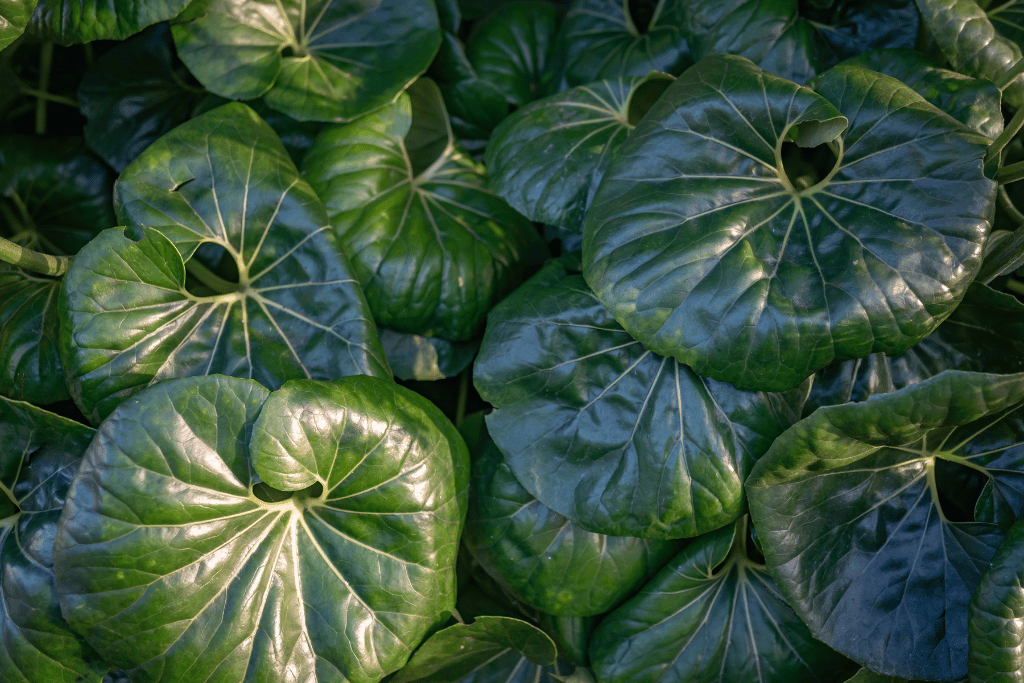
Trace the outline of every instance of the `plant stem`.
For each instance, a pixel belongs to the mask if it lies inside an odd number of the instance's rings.
[[[1009,215],[1011,219],[1019,225],[1024,223],[1024,214],[1014,205],[1007,192],[1005,186],[1000,185],[997,190],[997,200],[1000,207]]]
[[[52,41],[44,41],[40,49],[40,73],[38,85],[38,90],[44,92],[48,91],[52,63],[53,47]],[[47,99],[42,97],[37,97],[36,101],[35,122],[35,133],[42,136],[46,131],[47,113]]]
[[[1012,279],[1007,280],[1005,284],[1006,289],[1012,293],[1018,295],[1024,295],[1024,282],[1010,278]]]
[[[996,173],[995,180],[1001,184],[1007,184],[1024,179],[1024,161],[1020,161],[1003,167]]]
[[[984,159],[984,165],[990,163],[993,159],[997,158],[1005,147],[1020,131],[1024,126],[1024,107],[1017,110],[1010,122],[1004,128],[1001,134],[991,143]]]
[[[239,286],[220,277],[208,268],[196,258],[191,258],[185,264],[186,271],[210,289],[218,294],[230,294],[238,291]]]
[[[28,96],[57,103],[66,105],[77,109],[80,103],[75,99],[68,97],[53,94],[40,90],[28,87],[20,87],[20,92]]]
[[[464,419],[468,395],[469,381],[471,366],[463,370],[460,374],[460,381],[456,407],[456,412],[454,424],[456,428],[460,427]]]
[[[1024,58],[1019,60],[996,81],[996,86],[1002,91],[1006,89],[1015,79],[1024,73]]]
[[[63,256],[55,256],[30,250],[16,244],[0,236],[0,260],[5,262],[40,274],[54,277],[63,275],[68,269],[71,263],[71,257]]]

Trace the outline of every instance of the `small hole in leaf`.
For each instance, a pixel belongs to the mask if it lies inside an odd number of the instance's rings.
[[[638,32],[642,34],[646,32],[649,28],[655,12],[657,4],[657,0],[629,0],[628,5],[631,19]]]
[[[838,162],[837,158],[831,147],[827,144],[818,145],[814,147],[803,148],[792,142],[783,142],[781,152],[782,170],[793,187],[798,191],[803,190],[816,185],[830,174]]]
[[[747,558],[752,562],[756,564],[764,565],[766,560],[759,546],[759,540],[755,529],[752,524],[748,526],[748,534],[746,547],[745,549]]]
[[[636,88],[630,96],[627,111],[627,121],[630,126],[636,126],[643,117],[660,97],[673,81],[667,78],[653,78]]]
[[[286,45],[282,50],[281,54],[283,58],[289,58],[294,57],[297,55],[295,47],[291,45]]]
[[[259,482],[253,485],[253,495],[260,500],[271,504],[283,502],[294,498],[298,501],[320,498],[323,494],[324,490],[323,486],[320,482],[316,482],[310,486],[297,491],[283,491],[270,486],[264,482]]]
[[[977,502],[990,478],[985,473],[973,468],[938,457],[935,461],[935,481],[939,499],[938,504],[945,517],[952,522],[976,522],[974,514]]]
[[[185,285],[186,291],[195,296],[208,296],[216,294],[226,294],[238,291],[240,282],[240,276],[236,260],[223,246],[205,242],[185,265],[187,274]]]
[[[17,503],[5,494],[0,494],[0,522],[15,516],[21,512],[20,508]]]

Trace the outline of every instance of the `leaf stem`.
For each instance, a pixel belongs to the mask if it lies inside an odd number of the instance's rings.
[[[1003,167],[996,173],[995,180],[1001,184],[1007,184],[1024,179],[1024,161],[1020,161]]]
[[[456,412],[454,424],[456,428],[460,427],[464,419],[468,395],[469,379],[472,365],[460,372],[460,381],[456,407]]]
[[[1024,214],[1015,205],[1010,198],[1004,185],[999,185],[997,191],[997,200],[999,205],[1009,216],[1017,225],[1024,224]]]
[[[998,157],[1007,144],[1017,135],[1024,126],[1024,106],[1014,114],[1011,120],[1004,128],[1002,132],[990,145],[984,159],[985,166]]]
[[[52,67],[53,45],[53,41],[46,41],[42,43],[40,50],[40,73],[38,85],[38,90],[44,92],[48,91],[50,76],[50,72]],[[47,98],[37,96],[35,114],[35,133],[42,136],[46,131],[47,115]]]
[[[1012,279],[1006,280],[1005,286],[1007,290],[1016,295],[1024,296],[1024,282],[1010,278]]]
[[[23,86],[19,89],[22,94],[44,100],[66,105],[71,107],[78,108],[79,104],[78,100],[68,97],[49,93],[45,91]]]
[[[63,275],[68,269],[71,263],[71,257],[45,254],[28,249],[16,244],[0,236],[0,261],[44,275],[57,277]]]
[[[238,285],[222,278],[216,274],[197,259],[193,257],[184,264],[187,272],[217,294],[230,294],[238,291]]]
[[[1003,91],[1017,78],[1024,73],[1024,58],[1019,60],[998,79],[995,83],[998,88]]]

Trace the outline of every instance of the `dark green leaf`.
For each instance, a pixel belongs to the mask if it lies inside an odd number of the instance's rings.
[[[589,642],[593,628],[599,621],[601,617],[570,617],[541,614],[538,619],[541,627],[552,639],[556,643],[560,656],[579,668],[589,665],[589,657],[587,653]]]
[[[955,118],[965,125],[993,140],[1003,131],[1003,117],[1001,107],[1001,92],[991,81],[972,78],[959,73],[938,67],[921,53],[906,49],[886,49],[867,52],[861,56],[848,60],[843,64],[870,69],[899,79],[927,100]]]
[[[33,31],[61,45],[68,45],[101,40],[123,40],[139,32],[149,25],[174,18],[190,4],[193,0],[40,0],[31,19],[31,26]]]
[[[917,383],[948,369],[1010,373],[1024,371],[1024,305],[1011,296],[975,282],[971,285],[960,306],[932,334],[904,353],[892,357],[878,352],[864,358],[832,364],[816,373],[804,414],[809,414],[819,406],[861,401],[872,395],[892,391]]]
[[[651,541],[638,538],[607,536],[586,531],[544,505],[521,486],[492,441],[485,435],[482,444],[473,450],[473,480],[464,541],[487,571],[522,601],[546,614],[570,616],[589,616],[605,613],[634,591],[679,549],[679,542]]]
[[[133,241],[121,228],[105,232],[78,255],[65,278],[62,295],[61,356],[71,382],[71,394],[90,418],[99,421],[131,393],[163,378],[216,373],[252,378],[273,389],[292,378],[330,379],[353,374],[389,375],[372,318],[346,260],[333,238],[322,203],[301,177],[272,129],[245,105],[232,103],[190,120],[150,146],[124,171],[115,189],[119,219],[126,225],[161,226],[129,230]],[[214,246],[235,269],[238,280],[219,291],[192,292],[184,264],[200,246]]]
[[[441,34],[433,0],[254,0],[241,4],[225,0],[196,0],[172,30],[180,57],[208,90],[231,99],[250,99],[262,96],[269,106],[298,120],[349,121],[393,102],[400,92],[427,68],[438,49]]]
[[[532,103],[505,119],[493,133],[487,147],[486,161],[491,188],[517,210],[532,220],[564,227],[572,233],[580,234],[586,211],[613,153],[673,79],[666,74],[655,72],[643,77],[608,80],[577,87]]]
[[[85,74],[79,89],[81,110],[88,120],[84,131],[86,139],[91,148],[119,173],[151,143],[181,123],[223,101],[200,87],[176,58],[169,28],[159,24],[110,50]]]
[[[470,159],[452,140],[440,95],[432,82],[424,78],[392,105],[352,123],[328,128],[317,140],[304,162],[304,175],[325,202],[332,224],[351,259],[378,324],[398,331],[458,341],[472,339],[482,329],[487,310],[525,277],[529,264],[543,260],[547,252],[534,227],[487,189],[484,168]]]
[[[0,11],[0,51],[15,41],[24,31],[37,4],[38,0],[13,0],[4,4]]]
[[[571,86],[586,84],[599,80],[642,76],[653,70],[679,74],[690,62],[685,35],[685,0],[658,0],[647,26],[636,26],[630,11],[631,2],[624,0],[575,0],[566,15],[559,33],[557,49],[563,62],[561,66],[562,78]]]
[[[979,5],[973,0],[916,0],[921,15],[935,41],[954,68],[968,75],[988,79],[999,84],[1002,77],[1022,56],[1021,46],[1013,40],[1003,36]],[[1003,91],[1004,101],[1012,107],[1019,108],[1024,102],[1024,74],[1014,79]]]
[[[53,548],[62,606],[74,628],[112,662],[139,681],[242,680],[254,670],[267,680],[376,681],[402,665],[426,631],[447,619],[454,604],[454,568],[462,517],[454,459],[465,458],[464,445],[451,427],[439,430],[437,410],[390,381],[354,376],[331,384],[298,380],[271,394],[252,381],[223,377],[203,377],[166,381],[139,394],[105,421],[70,490]]]
[[[570,276],[552,264],[493,310],[475,367],[475,384],[482,397],[495,407],[486,420],[491,434],[521,484],[544,504],[584,528],[598,533],[664,539],[700,535],[737,519],[746,509],[741,485],[756,458],[765,452],[775,437],[797,420],[804,395],[798,390],[785,395],[745,392],[723,383],[702,379],[682,364],[649,351],[623,331],[578,275]]]
[[[969,629],[969,653],[968,666],[972,683],[1012,683],[1024,680],[1024,656],[1021,651],[1024,640],[1021,625],[1024,621],[1024,521],[1013,526],[992,559],[991,565],[982,576],[980,584],[970,600],[968,623]]]
[[[0,454],[0,591],[0,677],[5,683],[75,683],[79,681],[97,681],[108,668],[70,627],[61,615],[53,569],[53,539],[64,500],[83,453],[93,436],[94,430],[27,404],[0,399],[0,440],[5,444]]]
[[[953,120],[894,78],[852,67],[836,67],[817,79],[817,93],[763,72],[744,58],[725,56],[705,59],[672,84],[616,153],[588,213],[583,245],[584,273],[595,292],[626,330],[653,352],[673,356],[700,374],[744,388],[786,390],[833,360],[861,357],[875,351],[899,354],[928,335],[955,308],[978,269],[993,213],[996,185],[983,174],[982,160],[990,141]]]
[[[592,637],[590,651],[593,669],[601,683],[712,683],[798,681],[804,682],[845,681],[851,670],[850,662],[816,640],[782,598],[764,567],[746,555],[747,524],[745,519],[694,540],[635,596],[602,620]]]
[[[556,660],[557,652],[554,644],[544,632],[524,621],[512,618],[483,616],[471,624],[457,624],[436,633],[426,641],[390,683],[525,683],[539,680],[544,670],[550,671]]]
[[[58,314],[59,280],[34,276],[21,270],[4,265],[0,267],[0,359],[0,395],[43,405],[70,398],[65,382],[58,352],[59,320]]]
[[[996,375],[948,371],[919,384],[857,403],[822,408],[783,434],[755,467],[746,483],[751,510],[768,564],[781,593],[817,637],[876,673],[950,682],[967,675],[967,604],[1006,529],[981,519],[1012,520],[1024,514],[1024,415],[1019,407],[1024,398],[1024,375]],[[955,509],[943,501],[963,495],[958,488],[949,489],[939,471],[951,465],[975,470],[988,480],[989,510],[977,520],[959,520]]]
[[[445,339],[398,332],[383,328],[379,330],[385,355],[396,378],[404,380],[432,381],[456,376],[471,363],[477,352],[478,342],[450,342]]]

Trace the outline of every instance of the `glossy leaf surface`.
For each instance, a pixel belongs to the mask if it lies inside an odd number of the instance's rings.
[[[559,34],[557,50],[563,61],[561,67],[562,77],[571,87],[601,80],[644,75],[654,70],[678,74],[691,62],[688,53],[685,28],[685,2],[681,0],[658,0],[652,12],[648,26],[635,26],[628,0],[575,0],[566,14]]]
[[[0,51],[12,43],[23,33],[29,22],[38,0],[16,0],[5,3],[0,13]]]
[[[73,255],[96,234],[116,223],[110,196],[114,179],[112,173],[85,149],[80,138],[53,139],[10,136],[0,140],[0,234],[26,248],[53,255]],[[44,405],[69,398],[58,352],[58,296],[60,281],[4,265],[0,272],[0,393],[8,397]]]
[[[1024,375],[995,375],[949,371],[914,386],[859,402],[820,409],[778,438],[766,455],[758,462],[746,483],[751,512],[769,568],[785,598],[818,638],[875,672],[909,678],[954,681],[967,675],[967,604],[1009,525],[1024,512],[1024,418],[1019,407],[1024,398]],[[964,494],[943,484],[942,471],[952,464],[978,471],[988,482],[973,519],[962,517],[948,501]]]
[[[852,670],[848,661],[815,639],[781,596],[764,567],[745,552],[747,518],[694,540],[635,596],[607,616],[596,629],[589,648],[594,671],[601,683],[729,683],[737,680],[764,683],[780,681],[845,681]]]
[[[581,86],[544,98],[521,109],[504,120],[493,133],[487,146],[486,161],[491,187],[514,208],[533,221],[562,226],[575,233],[580,233],[586,210],[614,152],[672,80],[668,75],[655,72],[644,77],[606,80]]]
[[[935,41],[954,68],[965,74],[998,82],[1001,76],[1022,58],[1021,46],[1012,39],[1005,37],[975,0],[916,0],[921,15]],[[1004,101],[1013,108],[1020,107],[1024,101],[1024,74],[1014,79],[1003,92]]]
[[[230,99],[250,99],[263,96],[269,106],[299,120],[348,121],[393,102],[400,92],[425,71],[438,49],[441,36],[433,0],[258,0],[249,3],[232,0],[196,0],[172,30],[180,58],[207,89]]]
[[[190,4],[193,0],[39,0],[31,19],[32,30],[61,45],[79,44],[99,40],[123,40],[158,22],[173,19]]]
[[[334,229],[352,260],[377,324],[397,331],[461,341],[478,335],[490,307],[524,278],[530,263],[537,263],[546,256],[546,249],[533,226],[488,189],[483,167],[473,161],[454,143],[438,90],[431,81],[423,79],[393,105],[350,124],[330,127],[320,135],[304,162],[304,175],[325,203]]]
[[[548,615],[588,616],[601,614],[611,609],[635,590],[679,549],[680,543],[601,535],[586,531],[544,505],[521,486],[485,430],[479,443],[470,445],[473,456],[473,480],[464,541],[481,564],[523,602]]]
[[[900,353],[927,336],[955,308],[979,267],[994,208],[995,184],[984,175],[981,163],[989,141],[929,104],[896,79],[852,67],[836,67],[816,80],[817,93],[763,72],[744,58],[724,56],[705,59],[672,84],[618,151],[597,192],[584,228],[583,255],[586,279],[624,328],[653,352],[673,356],[700,374],[744,388],[786,390],[834,359],[862,357],[874,351]],[[820,172],[814,164],[812,152],[830,160]]]
[[[65,278],[62,296],[61,354],[72,383],[72,395],[91,419],[99,421],[129,394],[163,378],[217,373],[252,378],[273,389],[293,378],[330,379],[353,374],[389,375],[371,315],[344,256],[335,243],[321,202],[300,176],[272,129],[245,105],[230,103],[191,120],[147,148],[123,173],[116,186],[117,213],[124,225],[161,226],[105,232],[80,253]],[[186,262],[200,246],[213,246],[236,268],[238,283],[225,283],[222,291],[202,290],[186,282]]]
[[[816,373],[809,398],[804,410],[805,416],[821,405],[833,405],[863,400],[874,394],[890,392],[922,381],[950,369],[1004,373],[1024,372],[1024,305],[1012,296],[975,282],[971,285],[961,305],[932,334],[904,353],[894,356],[877,353],[864,358],[832,364]]]
[[[5,683],[75,683],[81,680],[97,681],[107,668],[77,634],[73,632],[61,615],[53,569],[53,540],[64,499],[82,456],[94,433],[92,429],[27,404],[0,398],[0,434],[4,447],[0,454],[0,604],[0,676]]]
[[[376,681],[400,667],[429,629],[447,619],[454,604],[454,566],[462,517],[456,459],[465,458],[465,446],[449,425],[447,433],[436,424],[444,419],[436,408],[389,381],[355,376],[335,383],[296,381],[271,394],[251,380],[202,376],[164,382],[132,398],[104,422],[68,495],[54,550],[62,607],[75,629],[112,662],[139,681]]]
[[[479,347],[477,342],[450,342],[444,339],[397,332],[383,328],[379,332],[385,355],[396,378],[406,380],[433,381],[456,376],[470,365]]]
[[[487,418],[488,430],[522,485],[543,503],[585,529],[599,533],[661,539],[697,536],[737,519],[746,509],[741,485],[754,462],[783,430],[797,420],[803,396],[799,391],[781,395],[740,391],[726,384],[703,379],[675,360],[652,353],[623,331],[578,275],[571,275],[552,264],[493,310],[475,367],[475,384],[482,397],[495,407]]]
[[[544,673],[559,672],[555,667],[557,655],[555,645],[544,632],[522,620],[508,617],[481,616],[470,624],[457,624],[432,635],[415,654],[406,666],[392,679],[390,683],[527,683],[543,680]]]
[[[969,617],[969,669],[972,683],[1012,683],[1024,681],[1024,657],[1021,653],[1024,642],[1021,637],[1024,618],[1024,523],[1017,523],[1008,533],[982,577],[980,584],[971,599]]]

